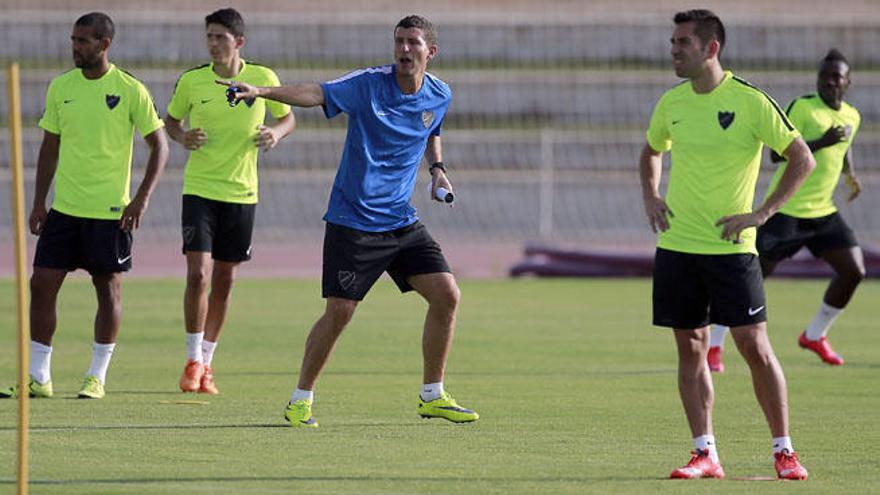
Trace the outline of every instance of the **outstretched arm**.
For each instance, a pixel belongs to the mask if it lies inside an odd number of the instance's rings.
[[[808,146],[801,137],[797,137],[783,153],[788,164],[774,192],[768,196],[761,207],[751,213],[728,216],[719,220],[715,225],[722,226],[722,239],[734,241],[739,240],[740,234],[745,228],[761,226],[787,202],[799,188],[816,166],[814,158]]]
[[[124,230],[134,230],[139,228],[141,220],[147,208],[151,196],[165,167],[169,153],[167,140],[163,129],[159,128],[144,138],[150,149],[150,154],[147,164],[145,175],[136,194],[125,208],[120,219],[120,228]]]
[[[662,169],[662,153],[654,150],[646,143],[640,157],[640,175],[645,212],[653,232],[661,232],[669,229],[669,218],[675,216],[660,195],[659,189]]]
[[[324,101],[323,90],[319,84],[313,83],[303,83],[283,86],[259,87],[238,81],[228,80],[217,80],[215,83],[239,90],[233,97],[237,100],[260,97],[299,107],[312,107],[322,105]]]
[[[33,204],[29,220],[30,231],[36,235],[40,234],[45,223],[47,215],[46,201],[50,185],[56,172],[59,153],[61,136],[44,130],[44,135],[38,156]]]

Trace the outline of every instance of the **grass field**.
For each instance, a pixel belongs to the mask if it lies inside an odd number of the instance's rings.
[[[796,346],[795,339],[816,308],[825,282],[768,281],[771,337],[789,380],[794,443],[813,478],[805,483],[746,481],[737,478],[773,476],[768,432],[752,393],[747,369],[728,340],[727,372],[716,376],[716,434],[728,481],[665,481],[670,470],[686,461],[692,444],[677,394],[674,347],[669,332],[650,327],[649,282],[645,280],[571,280],[465,281],[457,336],[445,383],[463,405],[477,408],[483,418],[469,426],[422,420],[414,413],[421,374],[420,329],[424,308],[418,296],[401,297],[389,282],[381,282],[361,306],[318,386],[315,413],[322,427],[314,433],[287,428],[281,413],[295,382],[306,331],[322,309],[316,281],[242,280],[237,287],[230,320],[214,361],[221,395],[209,398],[176,393],[176,382],[184,361],[181,298],[183,281],[125,280],[125,320],[103,401],[73,400],[89,361],[94,297],[89,282],[78,276],[63,287],[53,363],[56,399],[32,401],[31,492],[36,494],[411,493],[511,494],[526,493],[877,493],[880,468],[880,333],[877,329],[880,283],[865,283],[833,331],[834,344],[847,357],[847,365],[832,369]],[[11,384],[17,375],[12,283],[0,281],[0,379]],[[2,401],[0,413],[0,494],[15,491],[16,401]],[[184,399],[206,400],[204,405],[166,403]]]

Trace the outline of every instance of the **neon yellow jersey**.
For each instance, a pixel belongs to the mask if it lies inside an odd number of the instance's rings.
[[[817,167],[808,177],[801,187],[780,210],[784,214],[800,218],[816,218],[829,215],[837,211],[833,201],[833,195],[843,169],[844,159],[859,129],[861,120],[859,112],[846,102],[842,102],[840,110],[835,110],[827,105],[818,94],[814,93],[795,99],[788,107],[787,114],[792,122],[808,142],[820,139],[829,128],[837,126],[850,127],[850,134],[846,140],[813,152]],[[783,162],[775,172],[768,191],[768,196],[775,190],[787,164]]]
[[[721,228],[714,224],[724,216],[751,212],[760,165],[762,145],[767,145],[778,152],[782,153],[799,134],[773,99],[758,88],[726,71],[722,81],[711,93],[697,94],[687,81],[667,91],[660,99],[653,113],[647,133],[647,142],[653,150],[662,152],[671,151],[671,163],[666,201],[674,216],[670,220],[670,228],[659,235],[658,247],[679,252],[702,254],[757,253],[755,246],[756,229],[750,228],[742,231],[740,244],[721,239]]]
[[[146,136],[162,128],[164,122],[158,117],[153,101],[146,87],[133,76],[111,64],[110,69],[101,78],[93,80],[85,78],[80,69],[71,70],[53,79],[48,88],[44,113],[38,125],[46,131],[61,136],[58,163],[55,176],[55,192],[52,208],[72,216],[97,219],[118,219],[130,199],[131,164],[134,129]]]
[[[290,113],[290,106],[261,98],[241,101],[237,106],[230,107],[225,96],[225,88],[214,81],[220,78],[213,70],[213,64],[206,64],[186,71],[180,76],[167,109],[168,115],[181,121],[188,116],[190,129],[200,128],[207,134],[207,142],[200,149],[191,152],[185,168],[183,194],[190,194],[218,201],[247,204],[258,203],[257,157],[259,152],[253,140],[258,135],[257,126],[264,123],[267,107],[275,118],[281,118]],[[242,68],[235,80],[258,86],[279,86],[279,80],[275,73],[267,67],[242,61]]]

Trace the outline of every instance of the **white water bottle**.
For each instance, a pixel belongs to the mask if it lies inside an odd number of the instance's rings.
[[[438,187],[435,192],[435,197],[439,200],[444,202],[448,204],[452,204],[454,200],[454,194],[443,187]],[[428,191],[430,195],[432,188],[432,184],[428,183]]]

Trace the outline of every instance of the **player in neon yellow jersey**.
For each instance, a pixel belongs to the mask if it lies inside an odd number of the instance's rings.
[[[680,394],[696,449],[688,464],[671,472],[671,478],[725,477],[716,449],[712,423],[713,383],[706,361],[710,323],[721,323],[733,327],[732,334],[751,371],[755,394],[771,429],[777,476],[787,479],[804,479],[809,475],[797,459],[789,434],[786,380],[767,337],[766,304],[755,242],[755,227],[762,225],[790,198],[816,165],[806,144],[780,108],[767,94],[722,68],[719,58],[726,38],[723,24],[715,14],[703,9],[675,14],[671,51],[675,73],[687,80],[663,94],[652,115],[640,163],[645,212],[653,229],[660,232],[654,268],[653,324],[673,328],[678,352],[678,381]],[[790,162],[776,189],[757,210],[752,209],[763,144],[785,155]],[[665,199],[660,193],[662,154],[671,151],[671,167]]]
[[[131,268],[132,231],[138,228],[167,159],[168,149],[162,122],[156,113],[150,94],[141,82],[109,62],[108,52],[114,38],[115,28],[111,19],[103,13],[94,12],[82,16],[74,24],[71,37],[73,58],[76,68],[53,79],[48,89],[44,114],[39,124],[45,133],[38,158],[34,200],[29,222],[32,233],[39,235],[31,280],[31,338],[30,391],[33,396],[48,397],[53,395],[50,369],[53,337],[56,329],[56,298],[67,273],[81,267],[89,272],[96,291],[98,306],[94,327],[95,338],[92,362],[78,396],[82,398],[103,398],[106,375],[121,323],[121,273]],[[133,134],[136,128],[151,149],[145,175],[134,197],[129,199]],[[55,181],[55,194],[51,210],[47,212],[45,204],[53,177]],[[15,388],[0,392],[0,396],[15,396]]]
[[[234,9],[224,8],[205,17],[207,46],[213,62],[186,71],[180,76],[167,109],[166,127],[171,138],[191,150],[184,176],[182,219],[183,250],[187,263],[187,284],[184,299],[184,311],[187,340],[187,361],[178,385],[185,392],[217,393],[212,365],[213,354],[225,321],[236,271],[240,263],[250,259],[253,224],[258,195],[257,162],[259,148],[269,151],[296,126],[289,105],[262,99],[250,99],[233,106],[228,103],[223,88],[214,82],[219,78],[231,78],[263,86],[279,86],[278,76],[267,67],[245,61],[239,53],[245,42],[245,24],[240,14]],[[274,125],[264,125],[266,109],[278,120]],[[189,130],[184,128],[183,119],[188,119]]]
[[[854,172],[850,150],[861,123],[859,112],[843,100],[850,83],[850,66],[845,56],[833,48],[820,63],[817,80],[817,91],[793,100],[786,113],[805,138],[816,159],[817,167],[801,188],[758,232],[758,246],[763,275],[769,276],[781,261],[792,256],[804,246],[828,263],[835,273],[824,295],[819,311],[798,339],[799,345],[816,353],[828,365],[842,365],[845,361],[829,344],[827,334],[834,321],[847,305],[865,274],[863,254],[852,231],[838,212],[832,198],[842,172],[851,191],[849,201],[854,200],[861,193],[861,185]],[[721,353],[726,327],[713,325],[709,362],[716,371],[723,370]],[[774,192],[786,168],[785,162],[775,172],[769,191]],[[784,159],[775,154],[772,159],[778,163]]]

